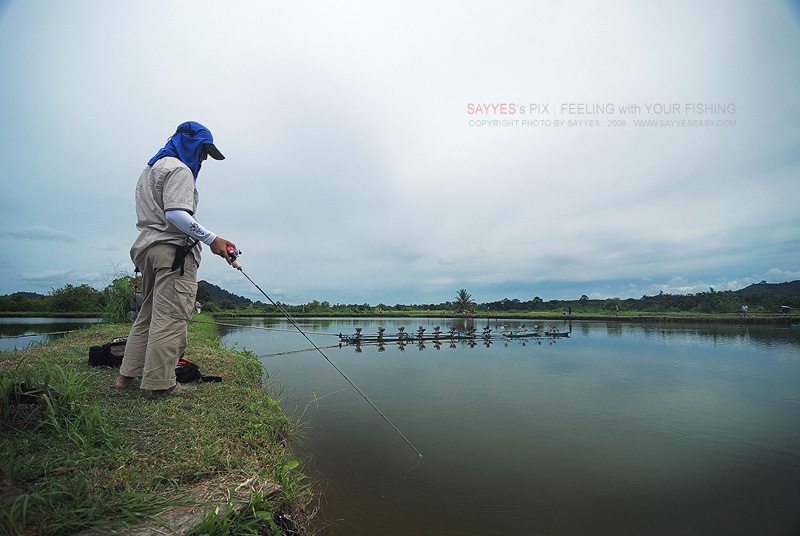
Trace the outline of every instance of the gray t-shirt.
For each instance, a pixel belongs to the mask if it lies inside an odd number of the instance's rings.
[[[159,243],[186,245],[189,240],[189,236],[170,223],[165,216],[165,211],[175,209],[185,210],[193,214],[196,210],[199,197],[192,172],[183,162],[173,157],[164,157],[144,169],[140,177],[136,188],[135,199],[137,218],[137,228],[140,232],[130,251],[131,259],[138,265],[145,251],[154,244]],[[192,250],[196,261],[199,265],[201,248],[199,242]]]

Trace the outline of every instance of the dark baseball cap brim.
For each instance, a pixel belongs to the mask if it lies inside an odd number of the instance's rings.
[[[216,147],[213,143],[204,143],[204,147],[208,154],[208,155],[217,160],[222,160],[226,158]]]

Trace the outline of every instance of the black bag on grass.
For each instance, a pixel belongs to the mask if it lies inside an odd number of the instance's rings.
[[[92,346],[89,350],[89,365],[94,366],[106,366],[118,368],[121,364],[124,354],[127,337],[114,338],[109,342],[101,346]],[[181,356],[175,369],[176,379],[179,383],[189,383],[194,381],[207,382],[221,382],[223,378],[215,376],[206,376],[201,373],[199,366]]]
[[[89,350],[89,365],[94,366],[102,366],[119,367],[123,359],[127,337],[113,338],[111,341],[101,346],[92,346]]]
[[[176,379],[179,383],[187,383],[195,381],[206,382],[221,382],[223,378],[214,376],[206,376],[201,373],[199,366],[181,356],[175,369]]]

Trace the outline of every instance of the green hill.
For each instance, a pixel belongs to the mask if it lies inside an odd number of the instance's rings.
[[[744,288],[739,291],[743,296],[762,295],[789,296],[800,296],[800,280],[795,280],[795,281],[779,283],[767,283],[763,281],[757,284],[754,284]]]
[[[218,304],[223,300],[228,300],[236,306],[243,306],[245,307],[253,304],[252,300],[244,297],[233,294],[219,287],[204,280],[198,281],[198,300],[202,302],[212,301]]]

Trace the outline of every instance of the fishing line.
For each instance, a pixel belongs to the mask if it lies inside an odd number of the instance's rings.
[[[79,331],[80,330],[71,330],[67,331],[62,331],[48,332],[27,334],[17,335],[4,335],[0,336],[0,339],[23,338],[28,337],[34,337],[48,335],[52,335],[72,333]]]
[[[422,454],[406,437],[383,413],[366,395],[310,338],[286,311],[268,295],[243,271],[241,266],[235,260],[236,256],[236,252],[232,255],[229,249],[228,254],[232,259],[232,266],[242,273],[268,301],[278,309],[281,313],[295,328],[324,358],[355,390],[402,439],[422,458]]]
[[[216,322],[202,321],[193,319],[192,322],[197,323],[201,323],[221,326],[241,328],[244,327],[255,329],[271,331],[277,331],[295,333],[298,331],[291,329],[277,328],[273,328],[262,326],[257,326],[245,324],[239,324]],[[334,336],[339,337],[339,334],[318,332],[305,332],[308,334],[317,335]]]
[[[304,417],[305,413],[312,403],[316,405],[317,409],[319,409],[318,401],[322,399],[334,394],[341,392],[348,388],[344,388],[339,390],[326,394],[318,398],[315,391],[312,391],[313,399],[308,402],[305,408],[300,416],[300,421]]]
[[[275,353],[271,354],[259,355],[260,358],[269,358],[288,355],[303,353],[316,350],[313,348],[307,348],[305,349],[290,351]],[[336,348],[342,346],[339,344],[334,345],[323,347],[323,349]]]

